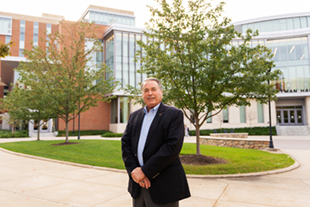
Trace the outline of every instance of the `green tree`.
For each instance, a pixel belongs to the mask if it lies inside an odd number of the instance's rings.
[[[58,118],[62,119],[66,125],[66,142],[68,142],[68,122],[73,119],[79,114],[86,111],[91,107],[97,106],[99,100],[108,101],[113,97],[104,95],[112,92],[117,84],[113,81],[113,77],[105,78],[105,74],[112,72],[105,64],[98,64],[92,59],[92,55],[102,52],[102,44],[97,38],[96,32],[99,28],[92,24],[84,22],[72,22],[62,21],[59,25],[61,33],[58,31],[53,34],[49,34],[47,40],[41,39],[47,47],[34,46],[32,50],[25,50],[24,54],[27,58],[27,62],[22,62],[17,69],[20,76],[20,82],[29,87],[35,93],[43,90],[46,96],[44,106],[55,113]]]
[[[9,114],[9,122],[12,126],[12,130],[16,125],[22,121],[30,122],[34,124],[37,123],[38,128],[37,139],[39,142],[40,138],[40,126],[44,123],[40,120],[46,120],[57,117],[54,112],[45,107],[45,102],[49,101],[44,90],[38,91],[34,91],[27,88],[20,88],[19,86],[15,86],[11,92],[3,99],[1,101],[1,109]]]
[[[196,127],[196,153],[200,155],[199,133],[200,127],[205,123],[207,119],[220,113],[224,107],[234,105],[238,106],[245,105],[250,105],[250,98],[266,103],[269,97],[274,101],[277,90],[271,85],[267,85],[267,80],[276,80],[281,72],[277,70],[269,71],[273,66],[271,50],[261,44],[251,48],[251,39],[258,35],[257,31],[253,32],[249,29],[245,34],[238,33],[230,23],[230,19],[222,16],[224,1],[215,6],[202,0],[189,0],[187,10],[182,4],[182,0],[171,0],[171,4],[164,0],[156,0],[159,4],[158,8],[150,7],[152,17],[146,25],[147,31],[143,32],[148,38],[148,42],[138,41],[144,54],[135,56],[143,63],[140,71],[163,81],[164,91],[164,100],[183,110],[185,116]],[[232,40],[238,40],[238,44],[232,44]]]
[[[13,43],[11,40],[10,42],[6,44],[1,42],[0,43],[0,58],[2,58],[9,55],[10,53],[10,48],[13,44]]]

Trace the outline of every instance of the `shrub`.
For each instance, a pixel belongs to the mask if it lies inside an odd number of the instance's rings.
[[[118,133],[108,132],[101,135],[103,137],[122,137],[123,133]]]
[[[15,131],[13,135],[11,131],[12,130],[0,130],[0,138],[18,138],[29,137],[28,135],[28,131],[26,130]]]
[[[111,131],[105,130],[81,130],[80,133],[81,136],[92,135],[101,135],[105,133],[109,132]],[[66,131],[58,131],[58,133],[57,137],[61,137],[66,136]],[[76,130],[74,133],[74,135],[73,134],[72,135],[73,131],[69,131],[69,136],[73,136],[77,136],[78,135],[78,131]]]
[[[230,128],[214,129],[217,130],[217,133],[223,133],[225,129],[228,133],[232,130],[237,133],[248,133],[248,135],[268,135],[270,134],[269,129],[269,127],[255,127],[249,128],[251,127],[247,127],[243,128]],[[207,136],[211,134],[212,133],[214,133],[213,129],[207,129],[205,130],[200,130],[200,135],[204,135]],[[275,127],[272,127],[272,135],[277,135]],[[191,130],[190,132],[191,136],[195,136],[196,135],[196,131],[195,130]]]

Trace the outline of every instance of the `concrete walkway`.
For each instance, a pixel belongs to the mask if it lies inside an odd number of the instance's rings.
[[[81,165],[75,166],[52,161],[32,158],[0,149],[0,207],[66,207],[71,206],[94,207],[131,207],[131,199],[127,191],[127,174],[122,171],[115,171],[105,170],[101,168],[92,168]],[[180,202],[180,207],[210,207],[214,206],[219,207],[281,207],[285,206],[290,207],[310,207],[310,145],[304,149],[295,148],[281,149],[290,155],[299,162],[300,167],[294,170],[287,172],[278,174],[254,177],[236,178],[188,178],[192,197]],[[310,137],[274,137],[275,144],[281,140],[287,140],[291,143],[295,143],[301,140],[305,143],[310,143]],[[35,140],[35,138],[25,138],[21,139],[0,139],[0,143],[6,142]],[[185,142],[194,142],[195,138],[187,138]],[[269,136],[260,136],[259,139],[269,139]],[[80,137],[83,139],[91,139],[100,137]],[[56,139],[54,138],[41,138],[44,139]]]

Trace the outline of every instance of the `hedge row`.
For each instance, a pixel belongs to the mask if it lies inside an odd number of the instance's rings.
[[[80,136],[91,135],[100,135],[104,134],[111,131],[106,130],[81,130],[80,132]],[[58,133],[57,137],[61,137],[66,136],[66,131],[58,131]],[[69,131],[69,136],[76,136],[78,135],[78,131],[76,130],[73,135],[73,131]]]
[[[20,138],[29,137],[28,135],[28,131],[26,130],[16,131],[12,134],[11,130],[0,130],[0,138]]]
[[[270,134],[269,127],[247,127],[245,128],[228,128],[214,129],[200,130],[200,135],[210,135],[210,133],[223,133],[225,132],[229,133],[232,131],[236,133],[248,133],[248,135],[268,135]],[[275,127],[272,127],[272,135],[277,135]],[[190,135],[192,136],[196,135],[196,131],[194,130],[190,130]],[[216,132],[215,131],[216,129]]]

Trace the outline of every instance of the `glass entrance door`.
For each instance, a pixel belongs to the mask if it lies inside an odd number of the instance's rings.
[[[280,125],[303,125],[302,106],[292,106],[288,107],[277,107],[276,113],[277,117],[277,123]]]

